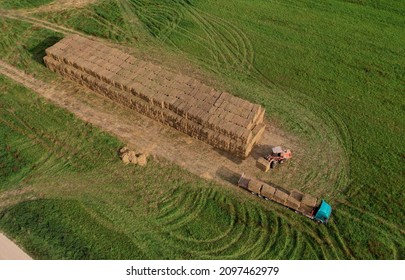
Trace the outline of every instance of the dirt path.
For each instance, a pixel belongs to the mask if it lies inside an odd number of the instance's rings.
[[[98,0],[56,0],[48,4],[40,6],[35,8],[19,10],[22,11],[20,12],[27,13],[49,12],[55,12],[67,9],[74,8],[80,8],[93,3],[97,1]]]
[[[32,260],[32,258],[28,255],[20,248],[13,242],[0,232],[0,260]]]
[[[234,184],[238,176],[243,172],[257,176],[269,176],[259,171],[255,166],[255,160],[272,146],[284,143],[293,145],[290,140],[268,128],[259,144],[253,151],[250,157],[243,161],[215,149],[209,145],[188,136],[172,128],[160,124],[138,113],[119,105],[101,96],[89,91],[69,81],[63,81],[56,85],[47,84],[0,60],[0,73],[31,89],[55,104],[68,110],[81,119],[115,135],[139,151],[165,158],[201,177],[214,180],[222,184]]]

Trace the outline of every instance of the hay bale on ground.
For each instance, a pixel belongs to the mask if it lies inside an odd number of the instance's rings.
[[[145,166],[147,163],[147,158],[145,154],[139,154],[137,157],[137,161],[138,165],[143,166]]]
[[[129,164],[130,162],[129,156],[128,153],[126,153],[121,156],[121,160],[126,164]]]
[[[261,157],[256,161],[256,166],[261,170],[265,172],[267,172],[268,171],[270,167],[270,163],[265,158]]]
[[[134,151],[130,151],[128,152],[127,153],[128,157],[130,162],[134,164],[137,164],[138,162],[136,154]]]

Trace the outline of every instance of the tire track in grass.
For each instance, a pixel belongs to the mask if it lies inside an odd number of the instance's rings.
[[[341,250],[338,249],[341,248],[339,241],[333,236],[330,233],[331,230],[328,228],[324,227],[319,229],[322,233],[323,238],[325,241],[327,245],[322,247],[327,247],[327,251],[326,251],[328,255],[328,259],[339,259],[339,254],[337,253]]]
[[[290,260],[294,259],[295,260],[300,260],[304,254],[305,248],[305,244],[306,240],[303,239],[303,237],[302,233],[298,232],[296,232],[297,235],[296,240],[296,244],[294,248],[291,253],[291,255],[289,258]]]
[[[184,192],[180,192],[179,190],[179,194],[177,194],[172,198],[170,198],[164,205],[163,203],[160,209],[159,208],[159,213],[156,219],[160,221],[168,218],[166,217],[169,216],[175,215],[175,212],[178,211],[178,205],[183,205],[185,200],[187,199],[187,194]]]
[[[291,233],[290,235],[291,230],[289,226],[285,225],[281,226],[282,222],[280,217],[278,217],[280,224],[280,235],[279,239],[275,242],[273,250],[275,254],[275,255],[272,256],[276,259],[283,259],[288,248],[288,244],[291,237]]]
[[[222,61],[226,61],[225,56],[222,52],[218,52],[218,50],[217,43],[208,30],[205,25],[204,22],[202,22],[195,17],[194,14],[187,11],[189,16],[193,19],[195,24],[197,24],[204,33],[207,39],[202,39],[201,45],[207,45],[209,49],[209,53],[211,54],[211,58],[215,64],[212,66],[216,67],[220,67],[222,65],[221,60],[222,58]]]
[[[266,245],[269,244],[271,236],[273,235],[273,231],[271,229],[272,225],[269,222],[269,218],[264,210],[260,210],[259,213],[260,220],[261,226],[262,227],[260,230],[262,233],[261,243],[260,241],[258,245],[262,247],[258,247],[253,257],[255,259],[262,259],[262,256],[266,256],[268,253],[269,246]]]
[[[221,66],[225,66],[231,69],[236,70],[242,70],[246,71],[247,69],[244,62],[246,55],[247,51],[246,47],[242,41],[238,40],[238,36],[233,35],[238,32],[233,30],[230,26],[223,23],[221,25],[210,20],[203,16],[197,11],[190,7],[188,10],[189,13],[200,26],[201,28],[207,35],[213,45],[216,56],[221,58],[220,61]],[[230,34],[230,39],[224,34],[225,33]],[[223,28],[223,32],[221,32],[221,28]]]
[[[200,246],[203,247],[208,245],[211,246],[214,244],[222,242],[224,239],[228,238],[235,225],[236,220],[234,215],[230,215],[229,222],[229,224],[225,230],[214,238],[202,239],[197,239],[189,237],[185,237],[180,234],[173,234],[173,236],[179,240],[185,241],[186,242],[190,242],[190,247]],[[229,213],[235,213],[235,207],[233,203],[232,203],[228,205],[230,208]]]
[[[55,147],[51,145],[39,137],[35,135],[29,133],[30,131],[23,128],[19,127],[12,123],[7,121],[0,116],[0,123],[4,124],[12,130],[28,138],[31,142],[44,148],[49,152],[40,159],[39,160],[36,165],[40,167],[47,166],[45,163],[50,162],[54,163],[56,160],[58,166],[68,163],[78,168],[80,167],[76,163],[65,160],[65,153],[60,153],[60,147]],[[54,168],[57,166],[54,164],[50,165]],[[51,159],[56,156],[55,161]],[[49,172],[49,167],[45,169]]]
[[[245,220],[244,226],[249,229],[247,232],[246,236],[243,238],[244,242],[242,246],[239,246],[238,250],[234,252],[232,256],[233,258],[242,259],[247,257],[248,256],[252,256],[252,252],[257,245],[257,241],[260,237],[262,231],[261,230],[257,230],[257,210],[256,206],[251,208],[245,208],[245,209],[248,213],[249,214],[248,219]]]
[[[336,233],[335,236],[335,238],[340,246],[343,250],[345,254],[345,256],[347,256],[351,259],[355,259],[351,252],[347,246],[347,245],[342,238],[341,233],[340,235],[339,230],[335,223],[330,223],[329,222],[328,227],[331,227],[331,230]],[[335,257],[339,258],[338,256]]]
[[[401,244],[403,241],[403,234],[399,233],[396,231],[392,231],[392,229],[388,229],[380,226],[385,224],[378,224],[374,225],[364,219],[364,216],[360,214],[360,218],[354,215],[352,211],[347,211],[339,208],[339,214],[341,219],[345,219],[354,221],[356,223],[361,225],[364,234],[371,233],[373,234],[369,236],[376,236],[377,232],[379,237],[384,237],[384,243],[388,249],[388,246],[391,251],[391,255],[395,255],[397,251],[396,244]],[[342,236],[342,234],[339,235]],[[362,233],[357,233],[360,234]],[[343,241],[343,237],[342,238]]]
[[[215,59],[218,63],[217,67],[221,67],[226,66],[224,67],[232,66],[235,62],[232,57],[231,52],[222,41],[218,38],[218,34],[216,33],[216,29],[212,26],[210,22],[207,21],[202,17],[196,13],[191,10],[188,10],[189,14],[200,27],[201,29],[206,35],[209,40],[210,45]]]
[[[125,6],[123,13],[127,22],[131,22],[131,18],[139,18],[144,24],[147,30],[149,29],[149,33],[156,37],[154,34],[155,27],[158,31],[157,25],[167,25],[167,23],[153,17],[148,13],[150,6],[144,6],[143,1],[127,0],[119,0],[121,4]],[[175,32],[179,35],[183,36],[200,47],[204,49],[210,54],[210,49],[207,45],[205,39],[188,30],[177,25],[173,25],[172,32]],[[156,40],[162,45],[164,45],[164,41],[170,43],[180,54],[185,52],[177,45],[171,40],[169,36],[165,36],[164,40]],[[216,69],[212,67],[213,63],[206,64],[206,66],[213,71]],[[184,11],[184,7],[182,5],[177,7],[179,10]],[[163,6],[159,9],[163,10],[165,8]],[[153,28],[152,31],[150,28]],[[184,12],[181,13],[184,14]]]
[[[152,8],[148,10],[152,15],[152,18],[156,18],[153,15],[158,16],[161,14],[165,15],[168,11],[171,16],[169,17],[170,19],[166,24],[163,29],[158,29],[155,35],[158,39],[164,43],[168,38],[171,34],[179,25],[184,16],[183,11],[183,9],[177,9],[169,7],[164,8],[160,6],[161,7],[150,7]]]
[[[389,230],[394,230],[399,232],[403,235],[405,235],[405,230],[397,225],[391,222],[389,222],[381,217],[371,212],[368,212],[363,209],[360,208],[355,206],[347,201],[344,201],[342,200],[338,202],[340,202],[344,205],[352,210],[356,211],[361,214],[358,215],[369,217],[372,219],[376,220],[387,227],[391,229]],[[403,207],[402,210],[404,210]]]
[[[219,256],[220,252],[224,251],[230,246],[232,246],[228,243],[233,241],[232,240],[239,240],[239,237],[244,233],[245,227],[240,232],[240,227],[238,222],[238,218],[240,209],[237,210],[233,219],[232,218],[231,226],[229,232],[226,230],[225,232],[229,234],[223,234],[222,237],[216,240],[212,240],[211,242],[200,242],[196,243],[194,239],[191,243],[189,238],[185,238],[182,236],[171,234],[170,236],[175,243],[175,244],[179,243],[183,243],[189,248],[193,248],[189,251],[197,255],[203,255],[212,257]],[[228,241],[230,237],[232,241]],[[222,245],[225,243],[226,245]]]
[[[254,60],[255,54],[252,42],[242,30],[235,25],[219,17],[214,16],[201,10],[197,8],[193,8],[198,14],[203,15],[211,22],[223,28],[224,32],[229,34],[232,38],[233,42],[228,41],[230,47],[236,47],[235,55],[240,56],[240,61],[241,65],[243,65],[248,69],[252,68]],[[228,38],[226,35],[224,38]]]
[[[145,7],[144,1],[137,1],[133,0],[129,2],[138,8],[135,12],[133,9],[131,13],[142,19],[153,35],[163,43],[169,39],[170,34],[176,32],[176,35],[183,36],[203,47],[207,50],[207,45],[216,66],[227,65],[237,71],[241,67],[246,69],[250,68],[253,61],[254,53],[251,43],[248,38],[241,30],[221,19],[210,16],[200,16],[201,12],[188,4],[175,2],[176,9],[168,6],[162,5],[158,7]],[[203,38],[179,26],[184,13],[190,16],[205,34],[207,38]],[[175,14],[174,20],[168,22],[160,19],[162,15],[166,17],[171,14]],[[165,29],[159,29],[160,25],[166,25]],[[244,66],[249,63],[248,67]],[[205,56],[202,60],[206,60]]]
[[[279,239],[280,234],[281,234],[279,221],[281,221],[274,215],[273,215],[272,224],[267,227],[267,228],[269,232],[268,237],[268,241],[266,242],[266,246],[262,252],[257,255],[257,259],[267,259],[270,254],[268,253],[274,253],[273,249],[275,245],[275,244]],[[265,217],[267,218],[267,216],[265,213]]]
[[[207,245],[206,248],[194,248],[197,250],[192,250],[193,254],[205,256],[211,258],[231,258],[239,247],[237,244],[241,244],[245,243],[244,241],[240,242],[240,240],[246,240],[243,237],[249,229],[244,222],[248,220],[248,213],[243,205],[240,207],[236,207],[235,218],[235,225],[232,229],[228,236],[224,239],[218,240],[218,242],[212,243],[204,243]]]
[[[270,231],[268,227],[262,224],[263,215],[264,211],[254,206],[254,212],[255,218],[254,220],[258,219],[258,223],[249,223],[249,227],[252,229],[250,232],[257,236],[249,236],[247,240],[248,240],[244,246],[244,250],[238,253],[238,258],[247,259],[257,259],[263,251],[263,250],[269,239]]]
[[[117,36],[121,36],[125,38],[127,38],[126,33],[126,31],[117,25],[115,25],[109,21],[100,16],[95,12],[92,10],[86,10],[87,14],[88,12],[88,17],[90,17],[96,22],[102,26],[107,27],[107,30]]]
[[[283,227],[281,218],[276,216],[275,218],[276,224],[275,222],[275,227],[273,227],[275,230],[275,234],[273,234],[274,237],[271,244],[269,244],[268,250],[272,253],[272,257],[274,257],[274,252],[276,252],[277,245],[283,237]]]
[[[171,218],[168,220],[163,222],[165,225],[165,231],[173,231],[178,229],[197,219],[204,209],[207,203],[209,198],[209,193],[207,198],[204,194],[198,193],[190,197],[190,203],[186,205],[177,205],[178,215],[175,217]]]
[[[208,190],[203,192],[187,192],[185,198],[180,201],[175,201],[172,203],[170,205],[171,210],[163,215],[160,214],[158,217],[159,223],[164,223],[166,231],[173,231],[186,225],[190,222],[197,219],[204,209],[209,199],[212,199],[212,190]]]
[[[290,235],[290,242],[287,242],[286,250],[282,255],[284,259],[292,259],[294,252],[297,248],[298,242],[298,232],[294,230],[289,226],[288,228],[289,228],[291,234]]]
[[[403,233],[399,230],[395,230],[393,231],[391,227],[387,228],[383,226],[387,226],[386,224],[382,223],[375,224],[371,224],[367,219],[369,218],[374,219],[371,215],[367,217],[367,213],[359,213],[359,216],[355,216],[353,213],[353,208],[352,211],[351,211],[343,209],[339,209],[339,213],[342,215],[347,216],[347,218],[355,221],[360,224],[365,228],[369,228],[371,232],[381,232],[380,236],[389,235],[392,243],[395,241],[399,241],[397,242],[403,241]],[[361,217],[363,218],[358,218]]]
[[[133,8],[131,4],[126,0],[116,0],[117,6],[120,8],[121,14],[127,27],[127,31],[132,35],[127,37],[132,41],[130,42],[134,42],[136,37],[137,37],[137,32],[135,28],[138,24],[137,18],[138,18],[133,10]]]

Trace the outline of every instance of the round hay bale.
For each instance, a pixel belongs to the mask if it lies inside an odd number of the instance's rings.
[[[137,157],[137,159],[138,165],[143,166],[145,166],[147,163],[147,158],[145,154],[139,154]]]
[[[122,147],[119,151],[120,155],[122,155],[127,152],[129,151],[128,147],[124,146],[126,147]]]
[[[121,158],[122,160],[125,164],[129,164],[130,162],[130,161],[128,153],[124,153],[126,154],[123,154]]]
[[[127,154],[130,162],[134,164],[137,164],[138,163],[138,159],[134,151],[129,151]]]

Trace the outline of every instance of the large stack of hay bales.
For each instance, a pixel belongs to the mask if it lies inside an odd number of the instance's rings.
[[[117,49],[109,47],[101,43],[76,35],[65,38],[46,50],[44,61],[50,69],[82,84],[114,100],[147,116],[205,142],[215,147],[229,152],[239,157],[244,158],[248,156],[254,145],[260,138],[264,131],[265,127],[263,123],[264,110],[261,106],[236,97],[226,92],[222,92],[208,86],[193,78],[172,72],[156,65],[135,58]]]

